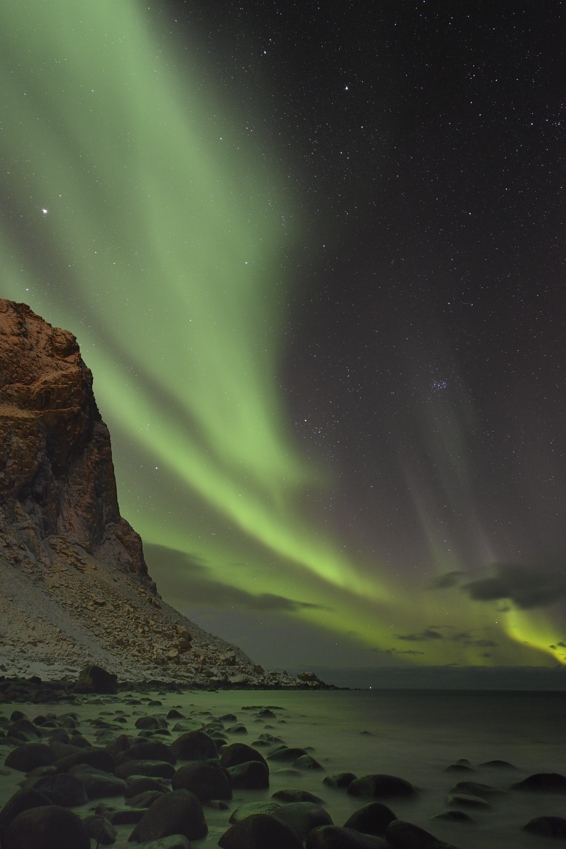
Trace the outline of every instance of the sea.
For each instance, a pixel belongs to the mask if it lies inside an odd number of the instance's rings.
[[[82,732],[96,743],[95,729],[89,722],[101,716],[109,721],[119,712],[127,721],[119,728],[135,734],[135,720],[142,714],[165,716],[171,708],[206,724],[213,718],[233,713],[248,733],[226,733],[230,742],[254,743],[262,732],[274,735],[289,745],[307,748],[325,771],[302,771],[291,775],[286,764],[270,762],[270,789],[259,791],[236,791],[228,811],[204,810],[210,832],[205,840],[193,841],[194,847],[213,847],[227,828],[231,811],[245,802],[269,799],[274,791],[290,787],[308,790],[323,799],[335,825],[341,826],[365,801],[323,784],[323,776],[348,771],[360,776],[376,773],[398,776],[412,783],[419,791],[415,798],[384,800],[399,819],[411,822],[459,849],[531,849],[560,845],[560,841],[527,833],[521,827],[538,816],[566,816],[566,795],[551,793],[531,793],[510,788],[513,784],[534,773],[566,773],[566,692],[405,690],[227,691],[144,694],[139,697],[140,705],[129,704],[132,694],[92,698],[77,706],[0,705],[0,715],[9,716],[13,709],[23,710],[30,719],[41,713],[78,713]],[[450,822],[435,817],[455,807],[446,801],[452,787],[459,781],[476,781],[503,792],[488,796],[489,808],[457,807],[470,815],[471,822]],[[14,792],[14,776],[0,775],[0,805]],[[117,846],[125,845],[132,827],[121,826]],[[258,710],[269,706],[276,718],[259,719]],[[510,767],[483,765],[494,760],[507,762]],[[76,813],[91,813],[92,803]],[[174,721],[169,721],[171,736],[175,739]]]

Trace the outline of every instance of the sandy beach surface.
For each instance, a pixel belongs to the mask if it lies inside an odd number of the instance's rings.
[[[274,792],[288,788],[306,790],[322,798],[335,825],[342,826],[352,813],[370,800],[356,798],[322,783],[325,776],[348,771],[360,776],[375,773],[391,774],[410,781],[420,792],[411,799],[382,799],[400,819],[416,824],[459,849],[525,849],[558,845],[556,840],[527,833],[520,828],[536,816],[566,816],[566,795],[554,793],[528,793],[508,788],[535,772],[566,774],[564,723],[566,693],[474,693],[430,691],[266,691],[170,692],[156,690],[144,693],[124,691],[115,696],[81,696],[79,704],[36,705],[0,704],[0,716],[9,718],[16,709],[32,720],[39,715],[76,713],[80,732],[94,745],[102,734],[140,734],[134,723],[142,716],[166,717],[172,708],[198,725],[232,713],[238,721],[223,721],[226,740],[254,745],[261,734],[271,734],[290,746],[306,748],[321,765],[324,771],[292,769],[291,764],[269,761],[270,787],[264,790],[236,790],[225,811],[204,807],[209,836],[191,844],[197,847],[216,846],[220,836],[228,829],[231,812],[248,801],[269,800]],[[480,808],[449,804],[446,799],[453,785],[466,779],[482,783],[504,792],[486,796],[488,806]],[[0,806],[4,805],[25,775],[2,765],[11,748],[0,744]],[[456,807],[471,816],[471,822],[448,822],[434,817]],[[167,719],[167,728],[152,737],[169,743],[182,733],[173,729],[180,719]],[[126,846],[133,825],[119,825],[116,847]],[[98,799],[73,810],[82,817],[89,815],[98,803]],[[108,806],[117,809],[127,808],[123,797],[106,799]],[[516,768],[481,765],[492,760],[506,761]],[[258,717],[259,710],[269,708],[274,717]],[[465,758],[468,768],[452,767]],[[257,747],[267,757],[271,747]],[[242,724],[245,730],[228,730]],[[96,727],[102,719],[107,728]]]

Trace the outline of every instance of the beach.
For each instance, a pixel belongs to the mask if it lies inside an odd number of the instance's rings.
[[[0,704],[0,716],[7,720],[16,709],[32,720],[38,716],[76,714],[79,731],[93,744],[112,735],[141,733],[135,724],[143,715],[163,718],[168,726],[150,737],[170,743],[183,732],[173,730],[180,720],[166,717],[173,709],[197,726],[230,714],[237,719],[222,722],[227,743],[246,742],[267,757],[273,746],[257,743],[261,734],[269,734],[291,747],[305,748],[324,770],[290,769],[293,765],[269,760],[269,789],[235,791],[225,810],[203,807],[209,832],[205,839],[190,841],[196,847],[215,846],[228,827],[232,811],[246,802],[269,800],[273,793],[285,789],[302,789],[320,797],[334,824],[342,827],[351,814],[371,800],[358,798],[323,783],[324,778],[340,772],[393,775],[408,781],[419,791],[412,797],[383,799],[399,819],[421,826],[439,839],[462,849],[523,849],[556,845],[556,841],[521,830],[533,817],[566,815],[566,796],[555,793],[532,793],[509,788],[533,773],[566,773],[564,726],[566,693],[411,691],[264,691],[242,690],[170,692],[158,689],[150,692],[122,691],[113,696],[79,696],[77,704],[36,705]],[[485,796],[486,805],[480,807],[449,804],[447,798],[453,786],[462,781],[475,781],[499,791]],[[14,746],[0,745],[0,806],[4,805],[24,775],[1,765]],[[435,817],[455,808],[466,812],[470,821],[449,821]],[[116,846],[126,845],[133,825],[119,825]],[[83,818],[99,804],[97,800],[72,810]],[[122,797],[102,800],[117,810],[126,807]],[[492,760],[508,764],[483,766]],[[257,715],[267,708],[274,716]]]

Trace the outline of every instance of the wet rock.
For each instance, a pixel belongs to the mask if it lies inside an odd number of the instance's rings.
[[[324,800],[308,791],[291,789],[282,789],[272,794],[272,799],[274,799],[285,803],[298,802],[312,802],[316,804],[327,804]]]
[[[372,774],[361,777],[355,780],[350,783],[347,790],[348,794],[358,797],[381,798],[389,798],[408,797],[416,795],[416,788],[407,781],[398,777],[385,774]]]
[[[81,765],[88,765],[108,773],[114,773],[115,769],[115,762],[113,757],[106,749],[92,747],[88,749],[80,749],[76,752],[56,761],[56,766],[59,773],[69,772],[74,766]]]
[[[445,842],[438,839],[428,832],[417,826],[404,821],[394,820],[387,828],[385,836],[387,841],[393,849],[456,849]]]
[[[269,787],[269,771],[265,764],[258,761],[247,761],[228,768],[229,781],[233,789],[244,789],[248,790],[265,789]]]
[[[348,788],[357,778],[355,774],[348,772],[343,772],[326,776],[323,780],[323,784],[329,787],[340,789]]]
[[[185,716],[178,711],[177,709],[173,708],[172,707],[167,714],[167,719],[185,719]]]
[[[168,792],[169,788],[166,782],[162,779],[145,776],[133,776],[128,778],[124,792],[125,799],[131,798],[143,792],[151,790],[162,792]]]
[[[324,767],[315,759],[309,755],[301,755],[293,764],[294,768],[303,770],[308,771],[324,771]]]
[[[136,743],[124,751],[116,755],[115,760],[117,765],[133,760],[155,760],[168,762],[172,764],[176,764],[176,758],[171,749],[168,745],[161,741],[146,741]]]
[[[216,744],[212,738],[204,732],[199,730],[185,732],[171,744],[170,749],[175,758],[182,760],[202,761],[211,758],[216,758],[218,753]]]
[[[231,826],[218,840],[218,845],[223,849],[275,849],[302,849],[302,842],[294,830],[287,824],[270,815],[262,814],[255,814]]]
[[[15,817],[20,813],[31,808],[50,805],[50,800],[42,793],[34,789],[20,789],[8,800],[0,812],[0,836]]]
[[[556,838],[566,838],[566,818],[555,816],[544,816],[537,817],[529,821],[523,828],[523,830],[542,836]]]
[[[353,829],[368,834],[376,836],[383,836],[390,822],[398,818],[389,807],[379,802],[372,802],[362,807],[351,815],[343,827]]]
[[[125,781],[115,776],[88,765],[81,764],[76,766],[71,769],[70,774],[74,776],[81,781],[86,791],[89,800],[110,797],[123,796],[127,786]]]
[[[149,760],[132,760],[118,766],[115,770],[115,774],[119,777],[125,779],[132,775],[156,777],[170,780],[175,772],[174,766],[168,762]]]
[[[278,762],[294,762],[303,755],[308,755],[308,753],[305,749],[297,747],[288,747],[284,745],[272,751],[267,757],[268,760],[272,760]]]
[[[135,727],[141,730],[147,730],[168,729],[168,722],[162,717],[151,715],[147,715],[138,718],[135,723]]]
[[[349,828],[342,828],[334,826],[322,826],[311,831],[306,841],[305,849],[391,849],[391,846],[383,838],[376,836],[368,835]]]
[[[234,743],[224,748],[221,754],[220,761],[220,765],[224,768],[229,768],[247,762],[256,761],[263,764],[268,772],[269,771],[267,763],[264,757],[252,747],[242,743]]]
[[[462,811],[458,810],[450,810],[434,816],[433,819],[438,819],[451,822],[473,822],[472,818],[466,813]]]
[[[491,795],[499,795],[503,794],[503,791],[492,787],[493,786],[471,781],[466,781],[462,782],[459,782],[451,788],[449,792],[453,794],[462,793],[485,798]]]
[[[97,841],[97,844],[104,846],[112,845],[116,842],[116,838],[118,834],[117,830],[109,820],[102,816],[98,815],[92,815],[83,819],[83,823],[88,834],[92,838]]]
[[[480,767],[496,768],[516,770],[518,768],[506,761],[496,759],[480,764]]]
[[[75,686],[75,692],[80,693],[114,694],[118,692],[117,676],[96,665],[88,665],[80,672],[78,680]]]
[[[84,786],[78,778],[69,774],[55,774],[35,778],[26,783],[26,789],[34,789],[45,795],[50,801],[52,805],[70,807],[80,806],[84,804],[89,800]]]
[[[1,849],[49,849],[90,849],[90,839],[83,823],[77,815],[63,807],[54,805],[31,808],[21,813],[13,819],[4,836]]]
[[[41,732],[32,722],[22,715],[8,726],[6,733],[8,737],[17,740],[21,740],[25,742],[34,742],[41,738]]]
[[[491,807],[485,798],[470,794],[458,793],[450,793],[447,798],[447,804],[465,807],[471,807],[487,809]]]
[[[240,734],[244,735],[248,733],[247,728],[243,724],[240,723],[233,725],[227,729],[226,728],[227,733],[232,734]]]
[[[532,775],[521,781],[512,785],[511,789],[539,792],[558,792],[562,793],[566,792],[566,777],[557,773],[538,773]]]
[[[461,763],[450,764],[444,771],[451,772],[473,772],[475,771],[471,766]]]
[[[169,790],[165,791],[155,790],[146,790],[135,796],[129,798],[126,802],[127,805],[134,808],[140,808],[147,809],[165,792],[169,792]]]
[[[291,826],[303,842],[312,830],[318,827],[326,825],[333,825],[332,819],[328,812],[321,806],[310,802],[298,802],[283,805],[273,816]]]
[[[261,814],[272,815],[281,807],[280,803],[268,801],[258,801],[244,804],[235,809],[231,815],[229,821],[232,824],[239,822],[255,814]]]
[[[172,778],[172,789],[184,789],[193,792],[201,802],[213,799],[226,800],[232,799],[232,787],[224,769],[207,764],[196,762],[182,767],[176,771]]]
[[[6,759],[5,764],[8,768],[27,773],[38,767],[54,764],[56,758],[50,747],[46,743],[32,742],[19,746],[11,751]]]
[[[155,840],[177,834],[181,834],[190,840],[199,840],[207,836],[208,830],[200,801],[194,794],[186,790],[180,789],[163,795],[153,803],[151,807],[146,811],[129,838],[130,842],[141,842]]]

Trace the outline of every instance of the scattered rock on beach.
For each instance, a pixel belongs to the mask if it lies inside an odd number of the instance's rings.
[[[340,789],[347,788],[357,779],[356,775],[350,772],[343,772],[326,776],[323,780],[323,784],[329,787]]]
[[[350,828],[333,826],[322,826],[311,831],[306,841],[305,849],[391,849],[391,845],[382,837],[365,834]]]
[[[399,777],[383,774],[370,774],[354,780],[349,785],[347,789],[347,794],[360,797],[378,798],[376,797],[386,798],[407,797],[416,795],[417,792],[415,787],[407,781]]]
[[[566,792],[566,777],[557,773],[538,773],[529,776],[525,779],[512,785],[510,789],[523,790],[537,792],[558,792],[562,793]]]
[[[186,790],[179,789],[172,792],[161,795],[144,814],[130,836],[129,842],[146,842],[178,834],[182,834],[190,840],[198,840],[204,838],[208,833],[208,829],[200,802],[194,794]]]
[[[64,807],[55,805],[32,808],[21,813],[12,821],[7,830],[2,841],[2,849],[57,849],[62,846],[66,849],[90,849],[90,839],[86,829],[81,820],[78,816]]]
[[[104,846],[112,845],[116,842],[116,838],[118,834],[117,830],[111,822],[103,816],[94,814],[83,819],[83,824],[89,836],[97,841],[97,845]]]
[[[389,845],[395,849],[454,849],[456,848],[438,839],[425,830],[415,825],[404,821],[394,820],[387,828],[385,837]]]
[[[451,822],[473,822],[472,818],[466,813],[462,811],[458,810],[450,810],[434,816],[433,819],[439,819]]]
[[[464,782],[459,782],[451,788],[449,792],[453,794],[463,793],[484,798],[495,795],[502,795],[504,791],[482,783],[470,781],[462,781]]]
[[[258,761],[248,761],[227,768],[230,783],[233,789],[246,790],[250,790],[265,789],[269,787],[269,771],[265,764]]]
[[[512,764],[506,761],[497,759],[484,762],[479,765],[480,767],[497,768],[516,770],[517,768]]]
[[[376,836],[382,836],[385,832],[389,823],[397,818],[390,808],[379,802],[372,802],[359,809],[351,815],[344,825],[345,828],[350,828],[368,834]]]
[[[543,836],[557,838],[566,838],[566,818],[555,816],[541,816],[530,820],[522,829],[531,833]]]
[[[12,769],[27,773],[40,766],[50,765],[54,763],[56,759],[55,755],[52,750],[46,743],[34,742],[29,742],[17,747],[11,751],[5,761],[5,765]]]
[[[229,768],[247,762],[256,761],[264,765],[264,766],[269,773],[269,769],[265,758],[253,748],[243,743],[234,743],[224,748],[221,754],[220,761],[220,765],[224,768]]]
[[[174,766],[167,762],[147,760],[133,760],[120,765],[115,770],[115,774],[119,777],[125,779],[133,775],[154,777],[166,779],[171,779],[175,772]]]
[[[296,802],[312,802],[316,804],[327,804],[324,800],[308,791],[291,789],[283,789],[272,794],[272,799],[287,803]]]
[[[232,813],[229,819],[230,825],[241,821],[255,814],[263,814],[272,815],[281,807],[280,803],[268,801],[258,801],[244,804],[235,809]]]
[[[321,806],[310,802],[298,802],[284,805],[272,815],[278,819],[285,822],[293,828],[303,842],[306,839],[309,833],[315,828],[325,825],[333,825],[332,819],[328,812]]]
[[[293,829],[286,823],[270,815],[264,814],[255,814],[231,826],[218,840],[218,845],[223,849],[281,849],[303,849],[302,841]]]
[[[176,771],[172,778],[172,789],[184,789],[193,792],[201,801],[216,800],[230,800],[232,796],[232,789],[225,771],[217,766],[204,763],[193,762],[182,767]]]
[[[108,672],[103,668],[97,665],[89,665],[81,670],[77,683],[74,688],[76,693],[85,693],[114,694],[118,692],[117,675]]]
[[[179,760],[190,760],[199,761],[217,757],[218,753],[216,744],[212,738],[204,732],[199,730],[193,730],[185,733],[171,743],[170,749],[175,758]]]
[[[485,798],[471,794],[459,793],[450,793],[447,798],[447,804],[465,807],[484,808],[486,809],[491,807]]]

